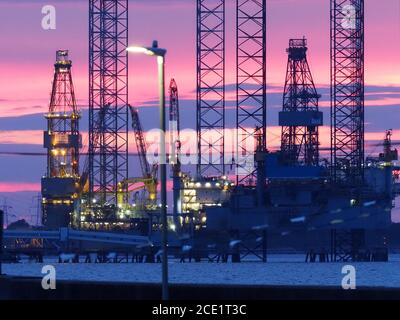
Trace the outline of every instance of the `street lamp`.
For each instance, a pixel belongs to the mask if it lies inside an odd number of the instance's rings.
[[[168,289],[168,262],[167,245],[168,237],[167,214],[167,194],[166,171],[166,160],[165,137],[166,128],[165,113],[165,57],[167,50],[158,47],[158,41],[153,41],[152,47],[143,47],[133,46],[126,49],[127,52],[144,54],[157,57],[158,67],[159,87],[160,105],[159,109],[160,119],[160,169],[161,191],[161,208],[162,230],[162,253],[163,251],[162,260],[162,299],[167,301],[169,296]]]

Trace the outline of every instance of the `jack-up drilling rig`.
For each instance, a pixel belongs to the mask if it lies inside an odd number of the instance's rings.
[[[355,134],[340,128],[345,120],[357,124],[356,128],[361,130],[362,112],[362,90],[358,84],[354,88],[358,91],[356,96],[349,94],[353,81],[361,84],[360,78],[345,80],[341,78],[339,69],[347,73],[347,69],[353,70],[352,59],[362,59],[359,52],[348,57],[340,57],[341,63],[336,67],[334,75],[340,83],[334,83],[332,88],[338,92],[333,97],[339,101],[333,110],[338,114],[333,127],[338,144],[348,141],[349,145],[333,146],[338,156],[348,156],[348,162],[338,161],[335,169],[342,173],[331,176],[328,168],[318,161],[318,126],[322,125],[322,115],[318,109],[318,96],[313,83],[306,58],[306,44],[305,39],[290,41],[288,71],[284,93],[283,110],[280,114],[280,123],[282,127],[282,150],[275,152],[264,151],[262,140],[260,136],[255,157],[257,164],[257,188],[236,187],[231,193],[229,200],[220,207],[206,207],[207,231],[219,234],[223,225],[225,231],[235,235],[236,239],[245,241],[247,234],[260,230],[264,225],[269,235],[284,241],[288,239],[293,246],[302,243],[298,248],[322,252],[330,251],[332,261],[371,261],[371,259],[388,260],[385,234],[390,224],[390,214],[396,192],[393,174],[393,161],[397,159],[395,151],[391,149],[390,134],[385,139],[385,151],[375,163],[370,162],[360,170],[359,164],[361,160],[353,158],[352,151],[356,144],[364,143],[362,131]],[[340,108],[358,111],[347,118]],[[356,19],[362,19],[363,11],[361,5],[357,10]],[[362,22],[355,24],[359,31],[357,35],[362,37]],[[348,134],[347,141],[340,138],[342,134]],[[350,31],[337,31],[339,36]],[[335,47],[338,55],[343,55],[342,51]],[[358,70],[357,75],[362,76],[362,71]],[[259,246],[255,240],[253,248]],[[359,185],[361,176],[364,182]],[[362,68],[362,64],[357,64],[358,68]],[[354,172],[346,176],[345,172]],[[350,62],[345,64],[347,58]],[[245,247],[250,248],[248,243]]]

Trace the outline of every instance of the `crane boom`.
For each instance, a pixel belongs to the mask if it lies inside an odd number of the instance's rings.
[[[170,163],[172,167],[173,187],[173,214],[174,224],[176,228],[180,229],[180,215],[182,211],[181,208],[181,191],[182,187],[181,170],[181,152],[180,129],[179,107],[179,103],[178,88],[175,80],[173,78],[170,83],[170,98],[169,121],[170,138],[171,152]]]
[[[170,83],[170,106],[169,115],[170,137],[170,142],[172,147],[170,161],[172,165],[174,170],[180,170],[181,143],[180,138],[180,130],[179,107],[179,103],[178,88],[175,80],[173,78]]]
[[[142,178],[129,178],[122,182],[122,186],[127,190],[129,189],[128,185],[133,184],[139,182],[143,182],[147,191],[149,195],[148,200],[150,205],[154,205],[156,201],[157,197],[157,178],[158,166],[156,163],[151,166],[147,159],[147,146],[144,135],[137,108],[129,105],[130,110],[132,119],[132,127],[134,132],[138,155],[142,172]]]
[[[131,112],[132,122],[132,127],[134,132],[137,149],[138,154],[143,178],[147,178],[151,177],[152,173],[150,168],[150,164],[148,162],[146,158],[147,152],[147,147],[144,136],[143,131],[139,117],[138,110],[132,106],[129,106]]]

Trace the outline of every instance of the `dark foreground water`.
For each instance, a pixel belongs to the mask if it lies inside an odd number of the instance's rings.
[[[400,255],[390,255],[390,262],[356,263],[304,263],[304,255],[269,255],[269,263],[253,262],[245,262],[234,264],[210,263],[206,262],[198,263],[180,263],[174,259],[169,263],[170,283],[234,284],[281,285],[304,285],[341,286],[343,277],[342,268],[347,265],[355,266],[357,286],[380,287],[392,287],[400,288]],[[44,264],[29,263],[7,264],[3,265],[3,272],[8,275],[42,277],[42,267],[49,264],[55,267],[57,280],[76,280],[126,282],[135,282],[158,283],[161,278],[161,264],[122,263],[118,264],[111,263],[103,264],[86,263],[70,264],[57,264],[55,258],[46,258]]]

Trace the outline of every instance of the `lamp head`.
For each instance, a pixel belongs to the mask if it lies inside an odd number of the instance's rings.
[[[146,47],[135,46],[129,47],[126,50],[126,51],[134,53],[141,53],[152,56],[164,57],[167,51],[166,49],[159,48],[158,45],[158,41],[156,40],[154,40],[151,47],[150,48]]]

